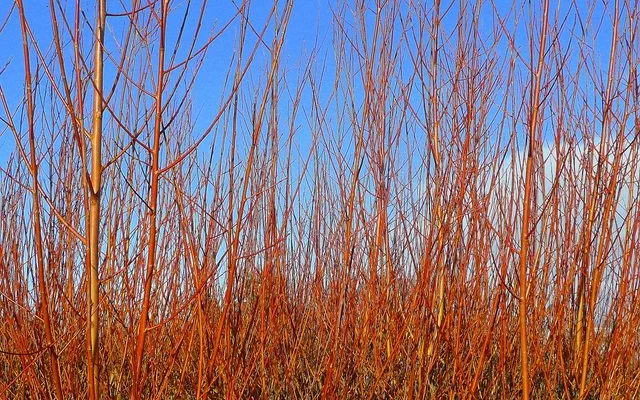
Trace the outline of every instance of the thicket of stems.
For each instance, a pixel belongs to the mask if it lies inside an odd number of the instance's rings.
[[[16,0],[0,29],[20,29],[21,55],[7,65],[20,71],[25,91],[15,93],[0,83],[2,138],[14,142],[0,166],[0,393],[10,398],[565,398],[636,398],[640,392],[640,180],[639,159],[640,107],[638,5],[629,1],[589,2],[582,6],[527,1],[505,10],[492,2],[355,1],[332,6],[330,34],[301,53],[290,35],[301,5],[289,0],[265,3],[237,2],[232,15],[216,16],[214,3],[135,0],[126,5],[103,0],[90,4],[49,0],[49,25],[39,27],[21,0]]]

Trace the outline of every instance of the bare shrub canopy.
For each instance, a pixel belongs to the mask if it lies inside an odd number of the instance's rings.
[[[640,392],[640,173],[639,5],[632,1],[581,2],[413,1],[241,1],[224,3],[200,1],[71,2],[56,0],[34,4],[18,0],[0,5],[0,123],[0,393],[9,398],[583,398],[637,398]]]

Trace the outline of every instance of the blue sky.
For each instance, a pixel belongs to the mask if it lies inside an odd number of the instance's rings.
[[[294,7],[288,31],[289,32],[283,54],[285,69],[296,70],[317,43],[330,41],[331,8],[326,0],[305,0]],[[0,57],[0,85],[4,91],[11,108],[15,110],[22,98],[24,89],[23,78],[22,39],[17,11],[10,0],[0,3],[0,18],[6,22],[0,33],[0,42],[2,46]],[[220,101],[222,84],[237,43],[238,29],[236,23],[215,41],[209,51],[193,93],[195,101],[194,113],[197,115],[209,108],[214,108]],[[27,18],[34,35],[43,50],[50,55],[52,50],[50,11],[48,1],[25,0]],[[205,12],[204,35],[216,31],[236,13],[237,5],[230,1],[209,1]],[[250,14],[255,26],[261,26],[270,11],[270,3],[266,1],[252,2]],[[177,34],[180,24],[180,14],[186,3],[182,1],[175,1],[176,12],[170,18],[168,30],[169,40]],[[3,131],[0,135],[0,162],[5,162],[7,154],[13,147],[14,139],[10,132]],[[107,41],[114,36],[119,37],[118,27],[122,17],[108,17]],[[93,25],[94,2],[85,0],[81,4],[87,20]],[[107,9],[109,13],[120,13],[124,11],[119,2],[107,1]],[[200,7],[200,2],[193,2],[192,8]],[[266,55],[258,52],[258,61]],[[62,4],[74,5],[67,1]],[[191,10],[192,15],[198,10]]]
[[[315,47],[318,51],[318,63],[322,63],[327,69],[326,75],[331,81],[333,50],[332,46],[333,12],[341,9],[344,5],[342,1],[330,0],[295,1],[282,56],[283,71],[292,85],[306,59]],[[231,29],[214,42],[209,51],[193,92],[194,105],[193,112],[197,118],[194,126],[196,131],[208,124],[209,110],[216,109],[222,97],[224,78],[237,43],[238,28],[235,24]],[[587,51],[598,55],[594,58],[601,60],[601,66],[595,66],[595,70],[605,72],[611,33],[611,17],[608,12],[603,15],[601,2],[567,1],[556,0],[551,3],[552,13],[560,18],[569,13],[564,26],[567,30],[560,35],[566,35],[570,28],[582,23],[586,24],[589,31],[588,41],[580,46]],[[0,32],[2,51],[0,55],[0,84],[12,109],[16,110],[21,100],[24,88],[23,81],[21,35],[16,9],[10,14],[13,2],[5,1],[0,4],[0,18],[5,24]],[[483,1],[479,28],[486,33],[496,26],[495,11],[507,18],[507,27],[514,30],[518,48],[523,51],[523,56],[528,57],[528,40],[525,29],[531,6],[539,18],[539,6],[534,2],[523,3],[524,7],[512,12],[513,3],[507,0]],[[46,54],[51,55],[51,31],[48,1],[25,0],[27,16],[36,40]],[[205,15],[205,32],[215,31],[237,11],[237,4],[231,1],[208,1]],[[265,0],[251,2],[250,15],[256,26],[262,26],[272,2]],[[453,32],[458,10],[458,1],[443,1],[441,8],[448,11],[443,20],[443,31]],[[2,127],[0,131],[0,165],[5,165],[8,153],[14,146],[14,137]],[[119,37],[119,30],[122,26],[123,17],[108,17],[107,47],[116,45],[110,38]],[[177,34],[180,23],[180,11],[184,9],[185,1],[173,1],[176,12],[169,22],[168,32],[170,39]],[[268,59],[268,52],[258,52],[254,74],[247,79],[248,84],[261,81],[260,69],[265,70]],[[93,25],[94,1],[82,0],[82,4],[88,22]],[[108,13],[123,13],[120,2],[108,1]],[[589,3],[594,5],[594,14],[588,22],[586,16]],[[582,14],[582,20],[576,19],[576,9]],[[424,5],[431,8],[432,2],[425,0]],[[74,4],[70,1],[62,1],[67,7]],[[192,2],[192,7],[199,7],[200,2]],[[569,37],[565,36],[563,42],[568,43]],[[372,18],[373,10],[368,15]]]

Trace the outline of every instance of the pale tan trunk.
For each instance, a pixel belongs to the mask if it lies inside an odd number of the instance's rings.
[[[103,104],[103,53],[104,31],[106,15],[106,0],[99,0],[98,5],[98,11],[96,19],[96,35],[94,39],[94,70],[93,74],[94,92],[92,115],[93,119],[91,137],[91,177],[89,197],[88,256],[89,265],[87,273],[88,283],[87,287],[88,311],[89,320],[88,325],[87,364],[88,396],[91,400],[100,398],[99,381],[99,271],[100,243],[99,237],[100,231],[101,208],[100,201],[102,185],[102,130],[104,105]]]

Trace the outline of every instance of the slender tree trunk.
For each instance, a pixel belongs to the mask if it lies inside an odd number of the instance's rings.
[[[519,286],[520,290],[519,297],[519,322],[520,342],[521,364],[522,388],[522,398],[528,400],[530,391],[528,360],[528,345],[526,321],[527,309],[527,278],[529,243],[531,196],[533,181],[533,137],[530,137],[529,149],[526,163],[525,180],[525,191],[523,207],[523,219],[521,231],[521,246],[519,264]]]
[[[142,308],[138,328],[136,346],[133,364],[133,382],[131,394],[131,398],[137,399],[141,396],[142,367],[150,302],[152,284],[154,271],[156,266],[157,238],[158,227],[157,222],[158,195],[160,172],[159,163],[161,140],[163,130],[162,119],[164,83],[165,77],[164,65],[165,53],[166,19],[167,7],[166,0],[161,0],[160,5],[159,23],[160,39],[158,54],[158,60],[157,85],[155,93],[155,116],[153,142],[151,154],[151,171],[148,218],[149,228],[148,251]]]
[[[584,312],[585,294],[584,286],[581,297],[582,317],[586,317],[585,331],[584,346],[578,351],[582,351],[582,360],[580,386],[580,399],[587,397],[587,378],[589,367],[589,360],[593,337],[595,336],[594,327],[595,309],[606,256],[606,249],[610,241],[611,215],[614,211],[614,200],[616,192],[616,187],[620,165],[620,158],[623,152],[623,142],[618,138],[612,172],[606,193],[603,215],[603,224],[610,224],[603,227],[596,257],[591,283],[588,307],[588,314]],[[615,14],[612,33],[607,82],[604,101],[603,120],[600,157],[604,154],[603,145],[610,135],[611,111],[611,104],[613,100],[612,85],[613,74],[615,69],[618,35],[619,13],[619,4],[616,0],[614,7]],[[620,122],[623,127],[625,122]],[[625,109],[624,115],[628,115]],[[596,184],[600,183],[598,178]],[[605,164],[601,161],[600,165]]]
[[[88,238],[89,262],[87,274],[89,281],[87,286],[88,312],[89,321],[88,328],[87,362],[88,395],[89,399],[99,399],[100,393],[98,381],[99,373],[99,276],[100,242],[99,237],[100,231],[102,176],[102,131],[104,106],[103,101],[103,76],[104,32],[106,16],[106,0],[99,0],[94,41],[94,71],[93,76],[94,92],[92,116],[91,149],[91,177],[89,188],[89,215]]]
[[[540,35],[537,67],[532,76],[530,111],[528,121],[528,149],[525,173],[525,190],[523,204],[523,217],[521,229],[519,267],[519,320],[520,342],[522,386],[522,399],[528,400],[530,395],[530,388],[528,358],[527,317],[527,310],[528,304],[527,300],[528,282],[527,278],[529,259],[529,236],[531,229],[530,214],[533,198],[534,159],[536,139],[536,135],[539,125],[540,98],[542,75],[544,64],[544,59],[549,9],[549,0],[544,0],[542,28]],[[533,49],[533,42],[531,48]]]

